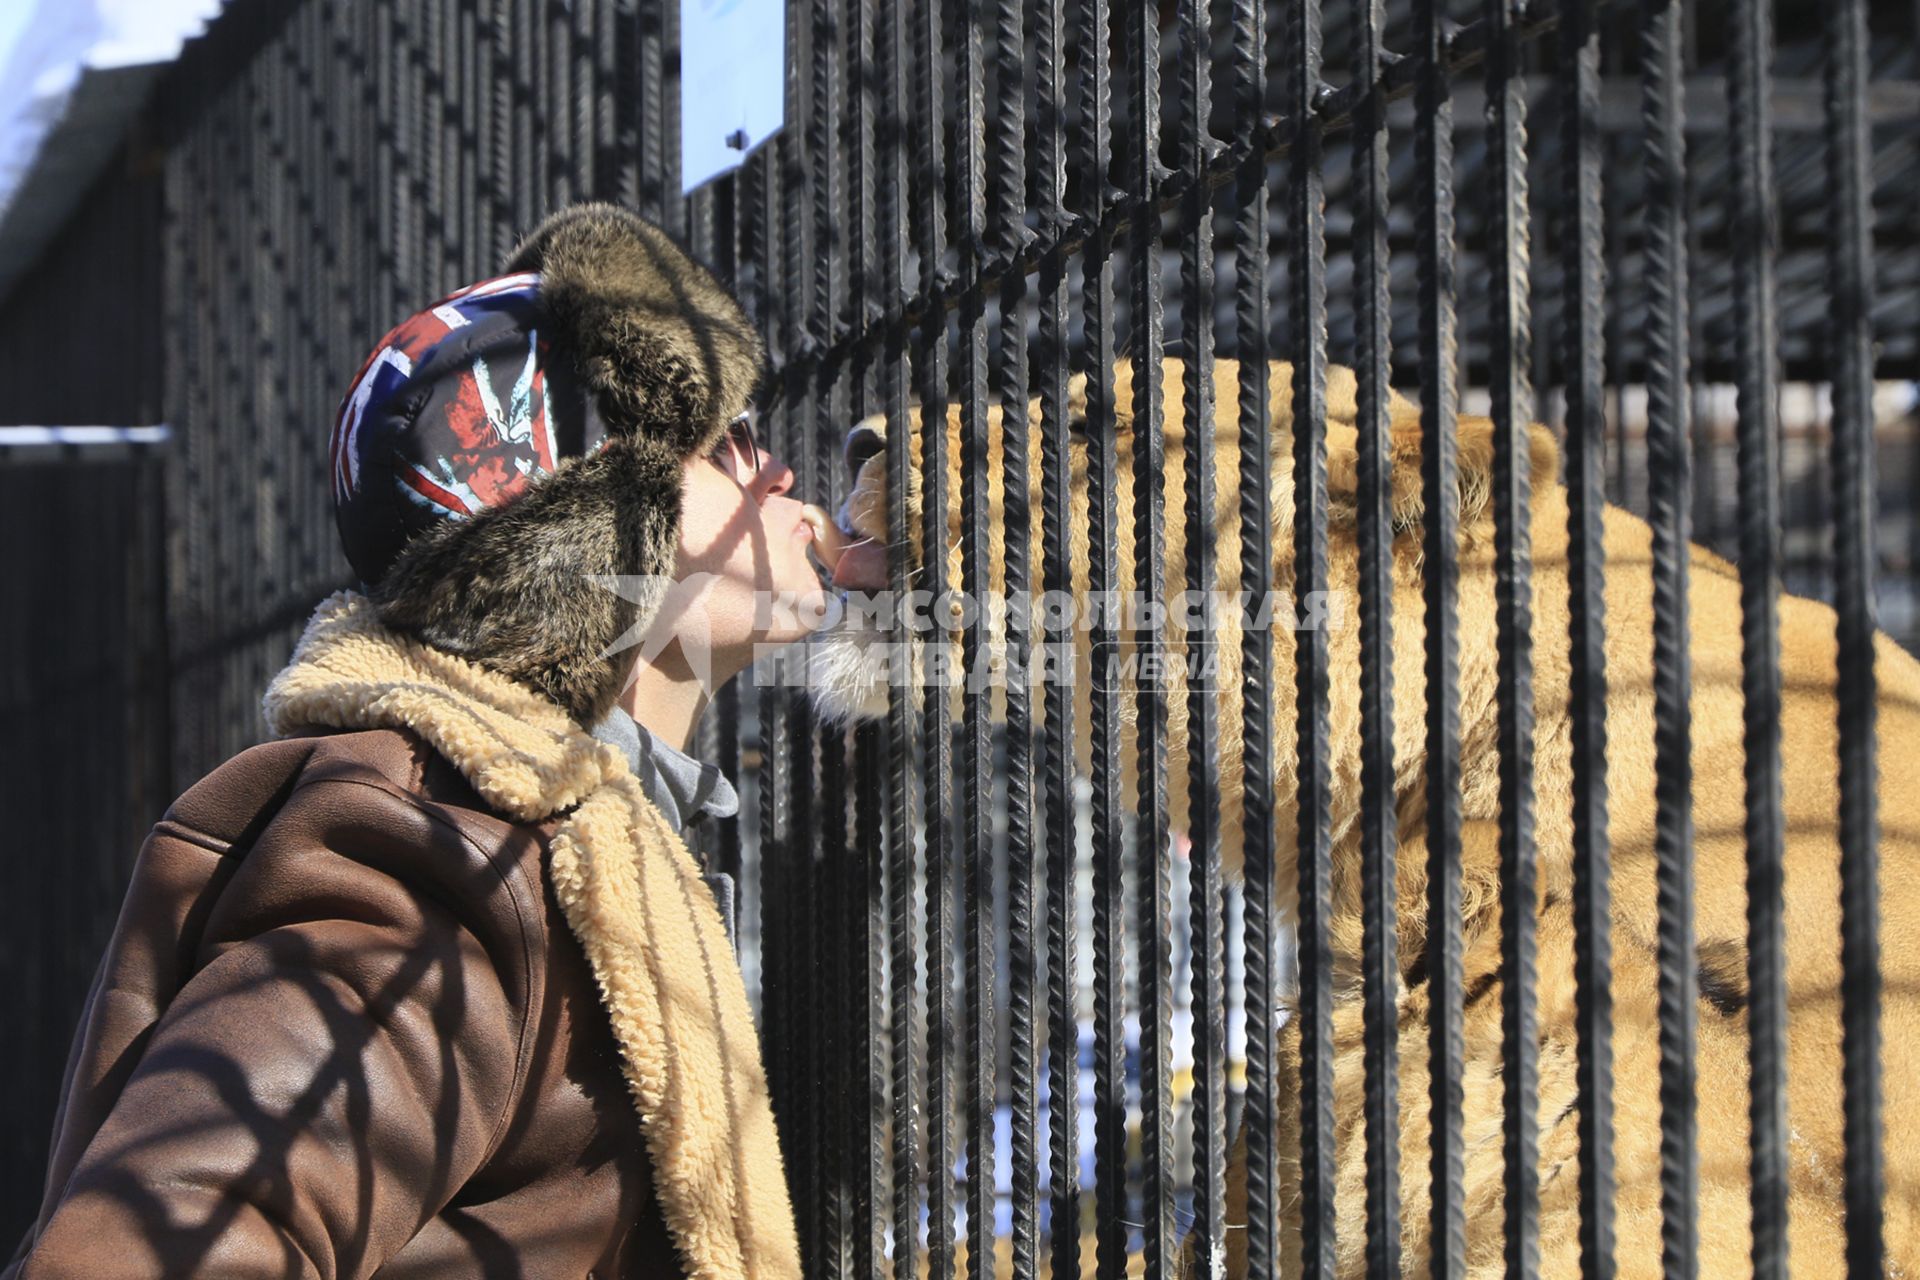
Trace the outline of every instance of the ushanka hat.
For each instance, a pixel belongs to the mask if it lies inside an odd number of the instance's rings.
[[[608,204],[585,204],[554,214],[521,243],[496,277],[460,290],[396,326],[373,350],[350,385],[334,423],[329,456],[337,519],[346,553],[385,625],[531,685],[590,727],[606,714],[619,693],[632,655],[610,652],[620,637],[650,620],[668,583],[678,539],[684,462],[713,448],[731,420],[744,410],[764,368],[763,344],[734,297],[655,225]],[[638,581],[640,589],[615,592],[593,582],[604,575]]]

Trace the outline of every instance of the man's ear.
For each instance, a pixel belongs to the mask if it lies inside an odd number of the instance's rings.
[[[1420,533],[1424,509],[1422,466],[1422,431],[1418,408],[1397,395],[1389,405],[1390,509],[1393,535]],[[1456,448],[1460,530],[1470,532],[1492,525],[1493,470],[1495,426],[1489,418],[1463,415],[1457,418]],[[1327,434],[1329,518],[1332,525],[1351,527],[1358,519],[1358,431],[1352,424],[1329,421]],[[1558,478],[1558,449],[1549,430],[1534,423],[1528,429],[1530,485],[1535,499]]]

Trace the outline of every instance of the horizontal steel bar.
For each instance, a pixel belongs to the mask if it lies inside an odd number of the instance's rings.
[[[866,309],[860,327],[838,329],[826,343],[804,337],[794,343],[774,371],[842,361],[849,351],[898,326],[917,326],[956,307],[960,300],[1012,273],[1033,274],[1050,254],[1073,255],[1094,239],[1119,243],[1143,210],[1166,211],[1177,204],[1195,179],[1186,169],[1163,172],[1146,195],[1107,191],[1100,203],[1098,216],[1068,215],[1010,254],[982,246],[961,274],[937,273],[931,286]],[[1365,95],[1366,85],[1358,83],[1336,90],[1323,86],[1310,112],[1270,117],[1242,143],[1221,150],[1206,167],[1204,181],[1214,190],[1233,182],[1249,149],[1262,149],[1270,160],[1288,155],[1302,119],[1309,119],[1325,133],[1347,126]],[[1449,74],[1475,68],[1484,60],[1486,36],[1484,20],[1453,28],[1443,43]],[[1402,56],[1385,61],[1377,83],[1389,104],[1412,94],[1421,60]],[[1557,29],[1557,12],[1547,0],[1534,0],[1520,8],[1513,24],[1518,40],[1530,41]],[[1596,11],[1611,9],[1620,0],[1602,0]]]
[[[1824,127],[1824,86],[1817,77],[1785,78],[1774,79],[1769,104],[1774,132],[1819,133]],[[1684,80],[1683,99],[1687,106],[1682,128],[1689,134],[1721,134],[1729,128],[1730,117],[1728,79],[1715,75],[1697,75]],[[1886,80],[1873,82],[1866,93],[1867,119],[1874,125],[1907,125],[1920,130],[1920,80]],[[1602,78],[1597,121],[1602,132],[1631,133],[1640,127],[1640,86],[1637,78],[1623,76]],[[1484,85],[1463,83],[1454,88],[1457,132],[1477,132],[1486,128]],[[1519,79],[1529,99],[1539,99],[1559,89],[1556,76],[1540,74]],[[1394,129],[1412,129],[1415,107],[1410,98],[1398,98],[1387,116]]]

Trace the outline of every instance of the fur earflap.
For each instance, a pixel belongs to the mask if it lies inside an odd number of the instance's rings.
[[[764,347],[739,305],[722,285],[648,221],[609,204],[584,204],[552,215],[515,250],[506,272],[540,271],[540,331],[575,386],[590,396],[607,433],[604,447],[583,458],[565,460],[512,501],[429,529],[413,538],[370,592],[382,624],[540,690],[588,728],[604,717],[618,698],[633,661],[633,646],[657,609],[673,570],[680,523],[685,461],[713,446],[729,420],[745,408],[763,371]],[[610,576],[639,584],[617,592],[595,582]]]
[[[686,454],[710,447],[729,420],[745,409],[763,370],[764,351],[760,338],[731,294],[658,228],[630,212],[609,204],[588,202],[553,214],[521,243],[506,266],[507,272],[539,271],[544,331],[560,350],[570,352],[582,384],[594,397],[610,435],[643,435]]]
[[[538,689],[587,727],[603,718],[618,698],[635,654],[631,647],[608,651],[653,615],[673,570],[682,505],[683,454],[652,440],[618,438],[590,457],[570,461],[509,504],[484,510],[470,520],[447,521],[415,538],[371,592],[383,624]],[[653,592],[617,593],[593,582],[599,576],[650,575]]]

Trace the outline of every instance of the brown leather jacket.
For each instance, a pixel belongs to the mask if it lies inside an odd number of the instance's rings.
[[[590,969],[542,874],[554,820],[516,825],[494,815],[462,774],[411,731],[375,729],[272,741],[237,755],[178,799],[145,841],[117,928],[82,1017],[55,1131],[46,1197],[37,1223],[3,1278],[176,1276],[605,1277],[680,1275],[683,1269],[654,1198],[646,1147]]]
[[[365,596],[343,591],[323,602],[262,702],[275,741],[238,754],[176,801],[145,843],[71,1056],[41,1216],[3,1280],[161,1276],[471,1277],[692,1276],[702,1280],[801,1280],[797,1239],[751,1008],[715,904],[690,853],[614,747],[590,737],[563,708],[529,686],[386,628]]]

